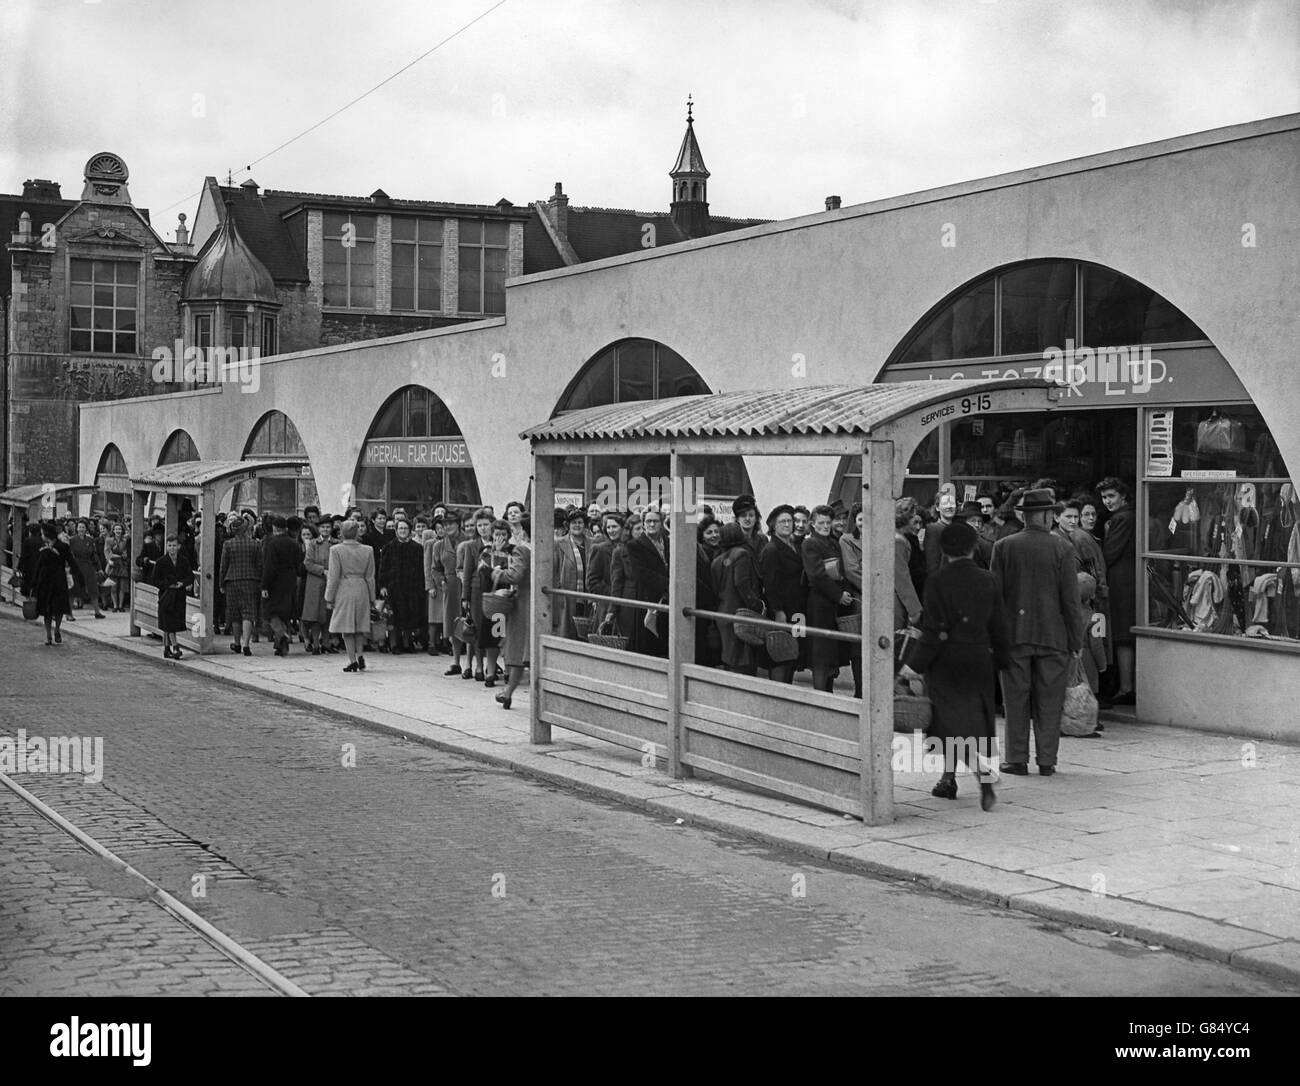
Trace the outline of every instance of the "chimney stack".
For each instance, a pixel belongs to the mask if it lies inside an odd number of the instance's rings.
[[[180,249],[188,248],[188,230],[186,226],[186,214],[182,212],[178,216],[178,224],[176,230],[176,247]]]
[[[24,181],[23,194],[24,199],[61,200],[61,187],[59,183],[45,179],[30,179]]]
[[[569,203],[569,198],[563,191],[562,182],[556,182],[554,193],[546,202],[552,223],[560,237],[567,240],[567,215]]]
[[[830,195],[825,198],[825,211],[841,209],[841,197],[837,195]]]

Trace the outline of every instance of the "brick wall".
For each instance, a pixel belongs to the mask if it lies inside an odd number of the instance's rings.
[[[172,347],[181,334],[180,293],[193,259],[172,256],[128,206],[79,204],[61,225],[51,249],[41,245],[41,232],[33,231],[33,244],[11,249],[12,326],[10,331],[9,484],[78,480],[78,402],[149,394],[153,349],[160,346]],[[134,355],[72,354],[69,333],[70,317],[69,262],[73,257],[137,262],[140,268],[137,295],[137,350]]]

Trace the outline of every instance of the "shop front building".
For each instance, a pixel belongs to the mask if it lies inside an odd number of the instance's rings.
[[[260,419],[274,409],[294,421],[324,510],[489,502],[498,509],[529,491],[531,462],[520,432],[567,410],[677,395],[931,379],[954,383],[993,375],[1046,376],[1057,384],[1055,409],[1042,416],[981,415],[978,404],[937,422],[898,490],[927,500],[946,484],[977,497],[1050,476],[1068,495],[1114,475],[1133,490],[1137,526],[1130,555],[1137,572],[1131,636],[1136,644],[1139,719],[1300,739],[1300,627],[1293,622],[1300,563],[1292,469],[1300,460],[1300,389],[1293,352],[1300,273],[1300,196],[1290,183],[1300,164],[1300,118],[1290,116],[1246,124],[557,269],[507,281],[507,317],[261,360],[258,383],[82,406],[81,480],[88,483],[110,443],[129,465],[156,463],[161,440],[182,427],[212,459],[239,459]],[[705,501],[751,490],[764,513],[779,502],[811,504],[857,493],[856,465],[822,457],[739,458],[721,447],[700,488]],[[595,501],[602,480],[658,476],[670,450],[626,464],[595,454],[564,463],[556,482],[557,501]]]

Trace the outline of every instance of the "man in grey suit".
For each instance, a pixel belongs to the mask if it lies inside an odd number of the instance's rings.
[[[1032,719],[1039,774],[1049,776],[1055,772],[1060,736],[1060,722],[1072,657],[1081,654],[1083,623],[1078,585],[1078,562],[1072,545],[1051,530],[1053,514],[1062,508],[1049,489],[1026,490],[1019,507],[1025,524],[1025,530],[998,540],[993,549],[991,565],[1009,627],[1011,647],[1009,667],[1001,673],[1006,714],[1005,773],[1024,775],[1028,773],[1029,730]]]

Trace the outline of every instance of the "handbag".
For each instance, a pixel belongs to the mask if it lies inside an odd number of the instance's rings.
[[[110,576],[105,576],[100,582],[100,587],[103,588],[110,589],[116,587],[117,582]]]
[[[744,623],[738,622],[733,625],[733,632],[738,639],[750,645],[761,646],[765,644],[765,631],[760,627]],[[746,608],[738,608],[735,613],[737,618],[763,618],[762,613]]]
[[[916,665],[920,655],[921,639],[921,631],[914,627],[910,626],[905,629],[896,631],[894,637],[894,672],[896,676],[904,666],[917,670]]]
[[[38,616],[38,605],[35,598],[25,598],[22,603],[23,618],[26,620],[35,620]]]
[[[514,612],[516,600],[512,590],[498,590],[490,593],[485,593],[482,597],[481,604],[484,615],[490,617],[498,615],[507,616]]]
[[[1097,734],[1098,703],[1089,686],[1081,660],[1075,656],[1072,661],[1069,683],[1066,690],[1060,728],[1061,734],[1066,736],[1089,737]]]
[[[781,630],[773,630],[766,633],[764,643],[767,653],[774,664],[782,664],[796,660],[799,655],[799,648],[796,639],[788,632]]]
[[[1241,453],[1245,451],[1245,427],[1239,420],[1221,414],[1216,410],[1209,418],[1199,423],[1197,429],[1196,454]]]
[[[453,625],[453,636],[461,642],[468,643],[474,640],[476,636],[476,630],[472,621],[462,615],[456,619]]]

